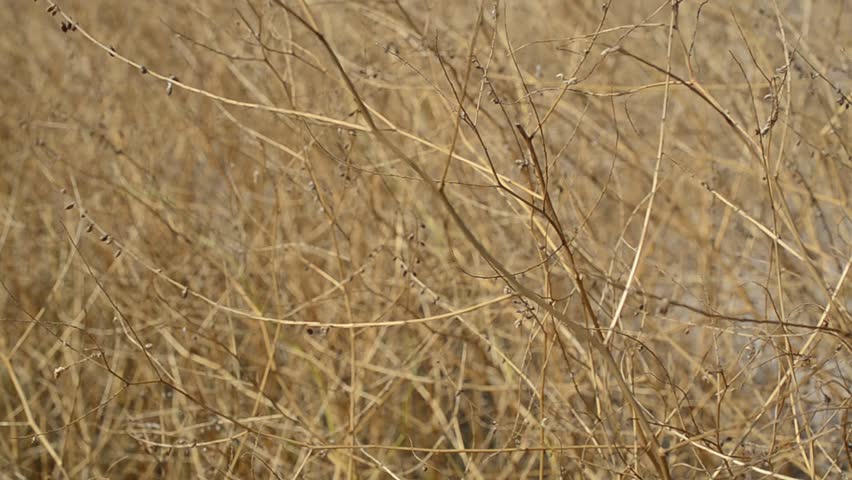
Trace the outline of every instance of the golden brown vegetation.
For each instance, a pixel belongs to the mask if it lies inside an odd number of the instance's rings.
[[[850,295],[852,159],[849,131],[852,8],[846,0],[569,2],[559,1],[228,1],[42,2],[3,8],[0,65],[0,320],[0,474],[5,478],[843,478],[850,473]]]

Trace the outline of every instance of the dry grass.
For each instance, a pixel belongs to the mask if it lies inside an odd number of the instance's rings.
[[[681,2],[531,2],[222,0],[111,2],[42,0],[0,10],[0,151],[3,169],[0,178],[0,477],[5,478],[594,478],[845,478],[850,472],[852,249],[850,123],[852,8],[847,1]]]

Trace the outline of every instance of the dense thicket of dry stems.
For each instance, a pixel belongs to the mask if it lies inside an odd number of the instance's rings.
[[[287,0],[99,2],[23,2],[0,11],[0,159],[0,386],[0,476],[6,478],[843,478],[850,473],[852,250],[850,122],[852,8],[846,0],[734,2],[391,1],[325,2]]]

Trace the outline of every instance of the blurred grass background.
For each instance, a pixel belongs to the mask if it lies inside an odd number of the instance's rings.
[[[462,234],[424,180],[370,131],[334,62],[317,37],[276,1],[116,2],[23,2],[0,10],[0,273],[0,386],[0,477],[11,478],[658,478],[841,478],[850,473],[850,297],[852,148],[849,138],[851,7],[848,1],[710,2],[462,2],[446,1],[282,2],[322,33],[386,137],[437,182],[449,164],[444,192],[477,238],[537,299],[515,293]],[[653,465],[634,410],[614,379],[621,375],[658,438],[666,473]],[[563,323],[566,318],[605,338],[617,372]],[[648,227],[644,228],[662,128],[666,129]],[[662,120],[668,62],[673,73]],[[531,152],[521,133],[534,134]]]

